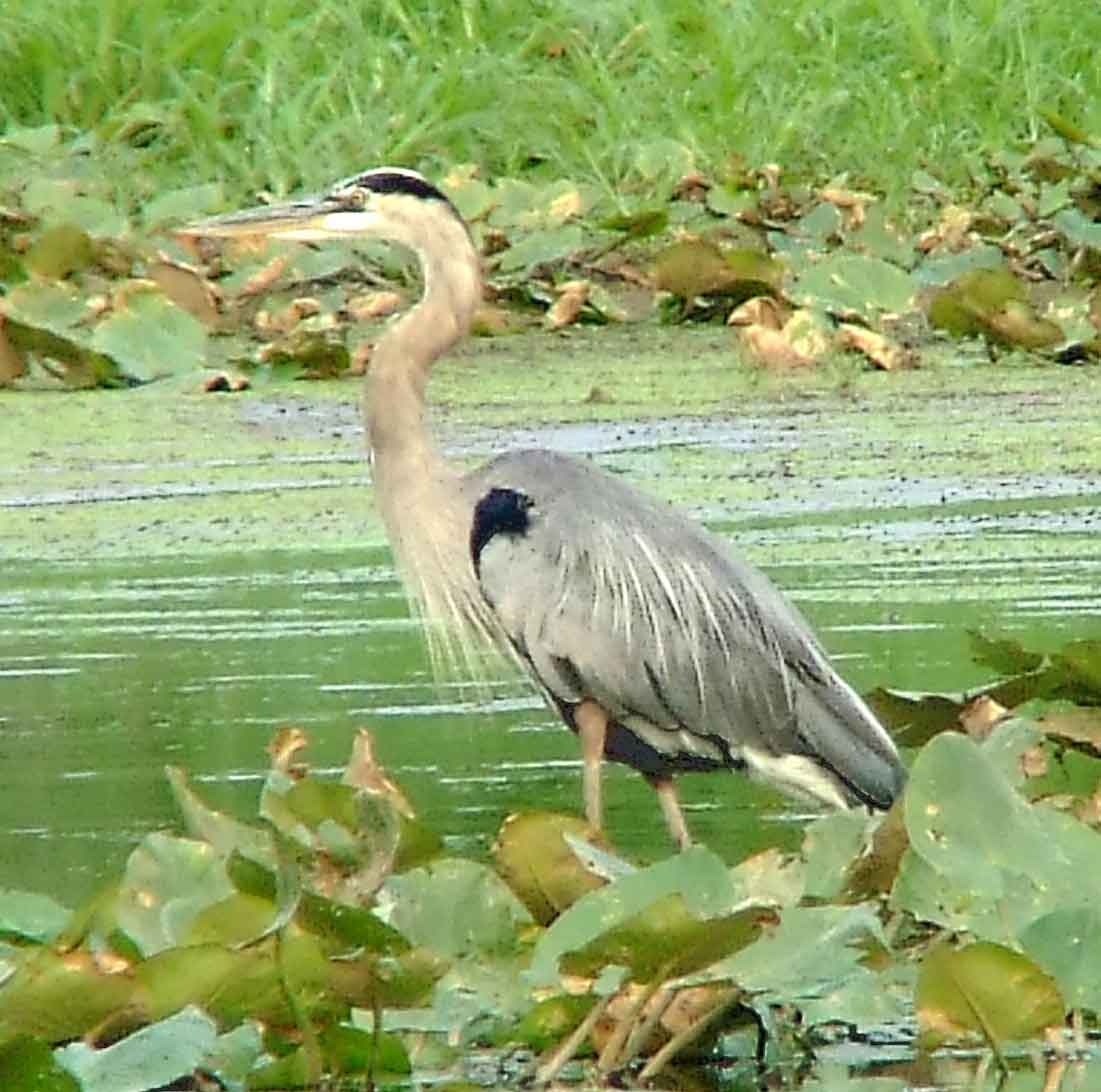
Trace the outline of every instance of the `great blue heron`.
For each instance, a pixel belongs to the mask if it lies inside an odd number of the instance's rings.
[[[467,227],[448,198],[416,172],[384,167],[341,181],[322,196],[230,214],[187,228],[189,235],[256,235],[306,241],[376,238],[405,246],[418,257],[423,271],[424,297],[380,339],[371,356],[362,398],[377,500],[401,574],[426,619],[451,634],[460,650],[486,639],[515,657],[582,743],[584,811],[594,832],[602,829],[601,764],[605,757],[639,769],[656,789],[670,833],[680,847],[691,842],[671,778],[684,771],[743,769],[795,795],[838,807],[887,808],[900,790],[905,776],[894,744],[866,705],[835,671],[803,617],[761,572],[732,556],[720,540],[683,516],[585,462],[545,450],[510,451],[467,473],[441,458],[424,423],[426,383],[433,363],[466,334],[482,296],[480,261]]]

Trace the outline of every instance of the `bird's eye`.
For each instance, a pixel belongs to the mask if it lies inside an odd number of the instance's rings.
[[[364,187],[352,185],[340,190],[333,194],[333,198],[338,201],[343,208],[350,211],[359,211],[365,208],[371,196],[371,191]]]

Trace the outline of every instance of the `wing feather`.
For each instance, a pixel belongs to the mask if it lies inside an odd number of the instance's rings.
[[[748,763],[815,796],[887,804],[901,784],[901,769],[892,742],[864,704],[837,675],[801,615],[759,571],[734,559],[718,539],[672,510],[661,506],[586,463],[540,450],[503,455],[465,480],[473,495],[493,487],[519,490],[534,502],[524,534],[499,535],[486,544],[480,559],[481,586],[507,638],[524,653],[542,685],[561,707],[592,697],[675,766],[676,755],[690,755],[721,765]]]

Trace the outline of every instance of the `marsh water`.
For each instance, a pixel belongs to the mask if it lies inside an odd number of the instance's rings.
[[[507,813],[522,808],[576,809],[580,800],[577,744],[523,682],[503,670],[479,690],[432,678],[417,623],[411,620],[382,541],[308,546],[223,542],[152,556],[73,547],[46,561],[26,557],[0,570],[0,724],[5,774],[0,802],[0,885],[46,891],[72,906],[117,870],[144,832],[178,823],[162,770],[169,763],[185,767],[208,800],[245,818],[254,814],[270,736],[282,724],[300,725],[310,733],[310,763],[335,772],[345,762],[355,728],[367,725],[375,734],[378,755],[425,819],[457,852],[482,854]],[[1040,649],[1099,632],[1101,581],[1098,483],[1080,474],[1017,475],[976,480],[945,473],[859,473],[820,482],[790,472],[809,435],[767,418],[736,421],[689,419],[555,427],[524,434],[483,429],[475,446],[536,441],[594,454],[609,468],[677,499],[770,573],[803,609],[850,681],[860,689],[960,690],[987,681],[968,656],[968,630],[1011,634]],[[686,812],[695,835],[734,861],[763,846],[798,844],[801,817],[786,802],[732,774],[683,778]],[[130,540],[169,504],[196,494],[185,482],[134,500],[124,495],[137,474],[121,473],[100,490],[9,491],[5,516],[21,515],[38,534],[89,509],[113,528],[110,507],[126,507]],[[632,771],[613,767],[607,792],[608,826],[619,849],[647,860],[667,853],[666,837],[649,789]],[[743,463],[736,453],[773,445],[772,469],[750,512],[731,518],[741,476],[715,470]],[[333,456],[342,474],[327,486],[364,492],[362,465]],[[239,483],[259,472],[244,460],[230,468]],[[250,526],[249,512],[238,511],[234,526]]]

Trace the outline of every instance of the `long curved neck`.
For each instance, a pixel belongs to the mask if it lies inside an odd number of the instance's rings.
[[[465,227],[447,206],[441,204],[427,210],[416,222],[408,222],[401,237],[394,240],[412,249],[421,263],[424,285],[423,299],[386,332],[375,348],[370,361],[364,391],[364,416],[375,467],[376,483],[380,488],[399,487],[402,480],[424,480],[425,472],[438,473],[445,467],[432,442],[425,421],[425,395],[429,372],[435,361],[465,335],[481,298],[481,277],[478,257]]]
[[[364,412],[373,463],[372,473],[378,506],[397,562],[410,591],[428,619],[443,623],[445,658],[455,662],[451,634],[457,634],[459,647],[465,657],[465,633],[489,634],[491,624],[473,576],[465,533],[473,515],[458,472],[440,456],[425,423],[425,392],[432,364],[465,334],[481,297],[482,284],[478,257],[464,225],[447,205],[440,204],[397,226],[392,238],[413,250],[420,259],[425,284],[423,300],[386,332],[371,356],[364,391]]]

